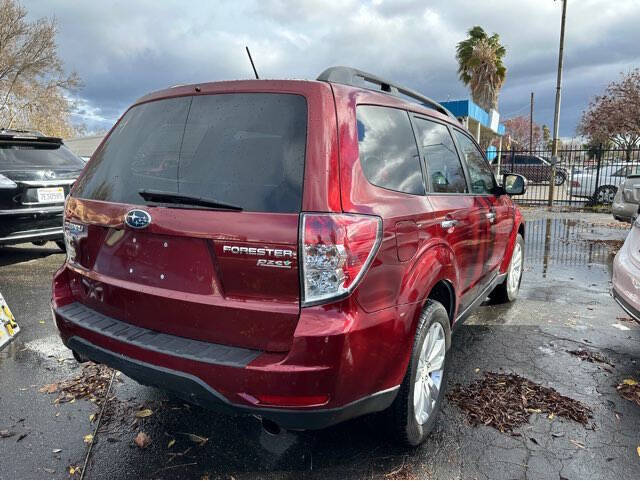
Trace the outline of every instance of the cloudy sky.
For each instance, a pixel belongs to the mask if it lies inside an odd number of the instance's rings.
[[[176,84],[244,78],[253,76],[243,47],[248,44],[262,78],[314,78],[328,65],[350,65],[401,82],[438,100],[465,98],[469,94],[456,77],[455,47],[471,26],[480,25],[488,31],[499,33],[508,51],[505,61],[508,71],[499,106],[503,119],[528,113],[530,91],[536,92],[536,122],[552,125],[561,9],[560,0],[339,0],[173,1],[165,0],[65,1],[23,0],[31,18],[55,16],[59,25],[59,51],[68,68],[76,70],[86,84],[79,94],[81,109],[76,118],[92,131],[108,129],[128,105],[144,93]],[[640,65],[640,0],[569,0],[560,135],[573,137],[579,117],[592,95],[598,93],[621,72]]]

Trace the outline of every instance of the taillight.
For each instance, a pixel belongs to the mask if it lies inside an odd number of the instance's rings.
[[[320,214],[308,213],[302,215],[301,248],[302,305],[306,306],[318,304],[348,296],[358,284],[375,256],[382,237],[382,222],[379,217],[353,214]]]

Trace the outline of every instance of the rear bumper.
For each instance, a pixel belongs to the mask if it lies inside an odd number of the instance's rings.
[[[79,337],[73,336],[66,341],[66,346],[88,359],[108,365],[120,371],[142,384],[158,387],[192,403],[229,415],[255,415],[273,421],[284,428],[294,430],[321,429],[367,413],[383,410],[391,405],[397,394],[398,387],[393,388],[367,396],[341,407],[326,409],[309,409],[301,410],[252,407],[233,404],[198,377],[182,372],[150,364],[115,353],[99,347]]]
[[[398,311],[378,313],[367,318],[368,327],[356,331],[336,333],[330,336],[315,336],[305,332],[302,319],[290,352],[275,353],[203,342],[157,332],[107,317],[77,302],[59,306],[52,302],[52,312],[64,343],[82,357],[114,367],[142,384],[154,386],[168,391],[185,400],[227,414],[262,416],[290,430],[321,429],[361,415],[386,409],[396,397],[406,366],[391,346],[411,345],[398,338],[396,343],[388,334],[381,334],[376,326],[377,320],[387,330],[390,324],[397,324]],[[283,404],[277,401],[265,403],[258,398],[285,399],[289,398],[317,399],[319,395],[326,395],[327,402],[304,405]],[[387,350],[375,346],[376,339],[390,345]],[[358,354],[358,346],[364,346],[364,353]],[[371,339],[366,344],[363,337]],[[312,330],[319,330],[316,323]]]
[[[614,299],[627,314],[631,316],[638,322],[640,322],[640,310],[636,307],[635,307],[630,303],[619,293],[613,288],[611,292]]]
[[[16,244],[26,242],[57,240],[63,240],[63,205],[56,205],[45,207],[34,207],[4,210],[0,210],[0,245]]]
[[[61,240],[64,238],[62,225],[61,227],[38,229],[14,232],[3,237],[0,237],[0,245],[7,245],[38,241],[47,241],[51,240],[54,241]]]
[[[613,264],[612,287],[611,293],[613,297],[622,308],[628,314],[633,317],[636,321],[640,322],[640,268],[637,266],[636,261],[632,260],[630,251],[632,247],[634,232],[637,227],[634,226],[623,245],[616,255]]]

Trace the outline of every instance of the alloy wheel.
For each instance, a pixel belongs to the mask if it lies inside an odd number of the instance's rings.
[[[417,423],[423,425],[434,412],[436,403],[438,399],[444,372],[444,366],[446,351],[446,343],[444,330],[440,323],[434,322],[430,327],[424,339],[419,359],[415,377],[413,399],[414,412]]]
[[[513,296],[517,291],[519,287],[523,264],[522,260],[522,248],[520,243],[516,242],[512,256],[512,259],[509,267],[509,271],[507,281],[507,288],[510,296]]]

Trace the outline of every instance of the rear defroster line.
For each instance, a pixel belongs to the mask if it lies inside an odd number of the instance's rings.
[[[113,369],[112,375],[107,389],[104,396],[100,412],[92,438],[89,445],[82,469],[80,475],[80,480],[84,479],[85,473],[92,450],[99,428],[100,428],[103,415],[108,399],[112,386],[113,381],[116,375],[117,371]]]

